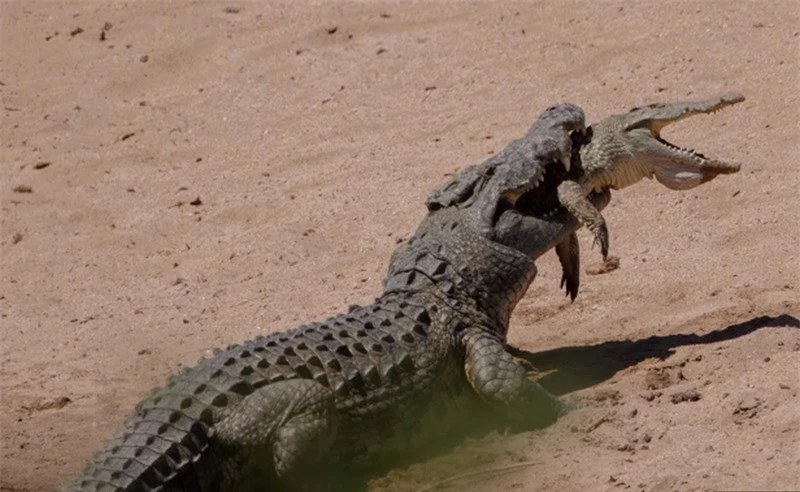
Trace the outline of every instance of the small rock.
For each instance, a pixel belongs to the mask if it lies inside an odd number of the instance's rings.
[[[618,402],[621,398],[621,394],[618,390],[612,389],[600,389],[595,391],[591,398],[596,401],[599,402],[611,401],[613,403]]]
[[[235,14],[239,13],[241,10],[241,8],[236,6],[228,6],[223,9],[223,13]]]
[[[742,415],[747,418],[751,418],[756,415],[761,404],[761,401],[757,398],[751,395],[742,399],[737,405],[734,411],[734,415]]]
[[[653,390],[666,388],[676,383],[679,378],[674,372],[674,370],[659,368],[655,368],[650,370],[645,374],[644,378],[645,388]]]
[[[194,200],[188,203],[193,206],[198,206],[203,204],[203,203],[199,196]]]
[[[652,391],[647,391],[639,395],[648,402],[652,402],[656,397],[656,393]]]
[[[33,191],[32,187],[28,185],[23,184],[19,185],[18,185],[13,188],[13,191],[17,193],[32,193]]]
[[[617,269],[620,267],[620,261],[619,257],[614,256],[610,256],[602,261],[592,265],[588,266],[585,270],[587,275],[599,275],[603,274],[608,273]]]
[[[149,61],[149,56],[147,55],[141,55],[139,59],[140,62],[145,63]]]
[[[327,34],[331,35],[336,33],[338,30],[338,26],[333,26],[326,29]]]
[[[676,393],[671,396],[671,400],[673,404],[690,401],[689,402],[697,401],[701,399],[701,395],[695,390],[689,390],[677,393]]]
[[[50,166],[52,163],[48,161],[41,161],[43,162],[38,162],[32,167],[36,170],[39,170],[44,169]]]
[[[584,430],[584,433],[590,433],[600,427],[603,423],[609,422],[612,420],[606,415],[603,416],[592,423]]]
[[[23,238],[23,237],[22,233],[19,232],[15,232],[12,238],[12,244],[18,244]]]
[[[75,36],[79,34],[84,32],[83,28],[79,27],[77,27],[70,32],[70,36],[74,37]]]
[[[67,405],[73,401],[65,396],[61,396],[55,398],[46,400],[42,400],[34,404],[29,407],[23,405],[23,409],[27,411],[30,414],[34,412],[49,410],[55,410],[63,408]]]

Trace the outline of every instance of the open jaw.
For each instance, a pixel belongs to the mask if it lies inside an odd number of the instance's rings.
[[[642,167],[642,171],[648,175],[654,175],[659,182],[671,189],[683,190],[692,188],[710,180],[721,174],[730,174],[738,172],[740,168],[739,164],[709,158],[693,149],[681,147],[673,144],[661,137],[661,129],[684,118],[700,114],[712,114],[726,107],[745,101],[745,97],[737,93],[728,93],[719,97],[703,101],[656,104],[631,110],[625,117],[624,129],[637,165]]]
[[[499,199],[510,204],[515,204],[522,196],[539,188],[544,182],[549,168],[557,166],[557,163],[551,163],[542,167],[537,175],[533,176],[530,181],[516,188],[504,190],[499,198]]]
[[[641,167],[644,174],[653,176],[666,187],[677,190],[684,190],[693,188],[712,179],[721,174],[730,174],[738,172],[740,168],[739,164],[709,158],[693,149],[680,147],[660,137],[659,133],[653,130],[637,129],[633,133],[648,131],[646,136],[631,134],[632,138],[639,140],[636,144],[634,153],[636,165]]]
[[[521,252],[534,260],[565,240],[573,232],[579,229],[581,225],[577,217],[562,206],[558,198],[558,186],[568,175],[561,165],[549,166],[543,182],[538,186],[524,193],[514,202],[502,200],[498,207],[493,226],[493,240]],[[598,210],[602,210],[610,201],[610,190],[604,189],[596,192],[592,191],[587,197]]]
[[[557,189],[560,183],[568,178],[568,173],[564,167],[556,163],[547,167],[547,171],[541,183],[536,187],[522,194],[513,204],[513,208],[522,215],[550,221],[563,221],[572,216],[562,205],[558,197]],[[607,205],[610,195],[605,191],[593,191],[587,196],[600,210]]]

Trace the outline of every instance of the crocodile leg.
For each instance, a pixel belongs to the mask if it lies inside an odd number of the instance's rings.
[[[278,479],[291,490],[320,490],[318,467],[325,462],[336,434],[334,403],[334,394],[327,388],[312,380],[295,379],[273,383],[261,388],[246,397],[214,427],[213,437],[222,445],[250,458],[244,461],[256,464],[261,469],[271,469],[273,464]],[[262,489],[265,485],[257,483],[263,474],[263,470],[254,470],[245,473],[252,482],[236,489]]]
[[[556,245],[555,249],[562,268],[562,277],[560,287],[563,288],[566,286],[566,292],[570,297],[573,302],[578,294],[580,279],[580,249],[577,234],[573,232],[567,239]]]
[[[506,350],[505,344],[490,333],[480,330],[475,330],[464,337],[466,352],[465,367],[468,380],[476,392],[484,399],[500,409],[514,427],[531,428],[543,427],[555,421],[565,410],[565,406],[539,384],[528,377],[528,371],[517,359]]]
[[[598,211],[587,197],[581,185],[574,181],[567,180],[558,185],[558,197],[561,204],[583,224],[588,227],[594,236],[594,241],[593,246],[599,243],[604,261],[607,257],[609,248],[609,236],[605,220],[599,211]]]

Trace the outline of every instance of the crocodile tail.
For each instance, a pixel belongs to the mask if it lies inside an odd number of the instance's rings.
[[[204,420],[210,420],[210,410],[195,408],[197,401],[180,395],[157,393],[142,403],[135,413],[126,420],[124,428],[86,466],[83,472],[66,490],[70,492],[77,491],[110,491],[115,490],[151,492],[182,491],[202,491],[221,490],[222,468],[216,459],[208,437],[209,426]]]

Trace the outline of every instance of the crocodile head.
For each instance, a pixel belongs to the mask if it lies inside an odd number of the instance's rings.
[[[511,142],[505,149],[481,164],[462,169],[449,181],[429,195],[427,202],[429,213],[413,237],[394,252],[384,284],[385,292],[420,291],[435,286],[443,291],[443,295],[477,306],[482,314],[498,321],[497,328],[506,331],[510,313],[536,275],[534,260],[572,235],[581,226],[577,219],[559,205],[557,193],[558,184],[566,178],[570,164],[574,164],[573,141],[583,141],[577,137],[584,129],[584,112],[574,104],[559,104],[548,109],[533,124],[525,137]],[[604,207],[610,194],[605,191],[588,196],[598,208]]]
[[[606,186],[621,190],[645,177],[653,177],[670,189],[683,190],[693,188],[722,174],[736,173],[741,167],[737,164],[713,159],[693,150],[675,145],[662,138],[661,133],[664,127],[688,117],[700,114],[710,114],[745,100],[743,95],[736,93],[727,93],[716,98],[700,101],[687,101],[671,103],[659,103],[633,108],[627,114],[613,115],[600,121],[591,127],[591,139],[580,151],[583,169],[590,178],[596,190]]]
[[[550,107],[541,114],[529,129],[525,137],[513,141],[499,153],[481,164],[463,169],[443,186],[435,190],[428,196],[427,205],[430,211],[453,206],[471,213],[486,234],[492,236],[492,229],[500,216],[507,210],[514,208],[517,201],[543,185],[548,173],[569,171],[572,158],[572,133],[581,134],[585,132],[584,113],[579,106],[569,103],[561,103]]]

